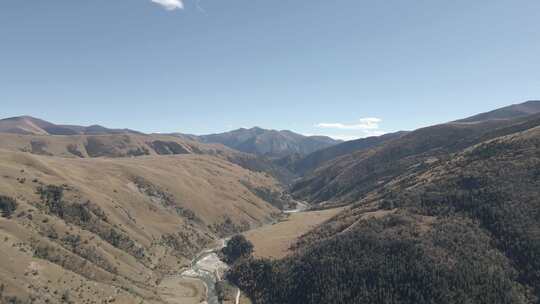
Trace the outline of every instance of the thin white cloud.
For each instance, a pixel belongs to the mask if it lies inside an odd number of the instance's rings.
[[[374,130],[379,129],[379,124],[382,120],[378,118],[369,117],[360,119],[358,123],[347,124],[339,123],[319,123],[315,126],[322,128],[326,128],[346,130]]]
[[[171,10],[170,11],[178,9],[183,9],[184,7],[182,0],[151,0],[152,2],[157,4],[161,6],[167,10]]]
[[[360,137],[353,135],[349,135],[338,134],[334,135],[325,135],[331,138],[339,140],[348,141],[359,139]]]
[[[382,135],[386,133],[380,129],[380,124],[382,121],[381,119],[372,117],[368,117],[366,118],[361,118],[358,122],[352,123],[319,123],[315,125],[315,127],[327,129],[332,129],[341,130],[342,134],[327,134],[326,135],[336,139],[347,140],[351,140],[373,136],[378,136]],[[350,133],[348,134],[343,134],[344,133]]]

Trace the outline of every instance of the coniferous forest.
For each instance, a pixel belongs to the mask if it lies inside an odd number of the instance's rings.
[[[537,303],[540,293],[540,134],[536,127],[526,131],[481,143],[443,160],[426,165],[414,172],[396,177],[392,184],[375,190],[368,198],[354,204],[342,213],[303,237],[294,247],[294,254],[282,260],[245,259],[236,263],[229,273],[229,279],[247,292],[255,303],[382,303],[387,304],[410,303]]]

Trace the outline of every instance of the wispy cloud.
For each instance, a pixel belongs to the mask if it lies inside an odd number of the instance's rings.
[[[372,136],[379,136],[387,133],[380,129],[380,124],[382,121],[381,119],[373,117],[368,117],[366,118],[360,118],[357,122],[351,123],[319,123],[315,125],[315,127],[327,129],[331,129],[342,130],[341,132],[346,132],[351,134],[329,135],[331,137],[344,140],[349,140]]]
[[[334,139],[338,140],[347,141],[355,140],[361,138],[360,136],[354,135],[335,134],[329,134],[325,136],[327,136]]]
[[[182,0],[151,0],[152,2],[157,4],[163,7],[167,10],[171,10],[183,9],[184,7]]]
[[[326,128],[346,130],[374,130],[379,129],[379,123],[383,121],[378,118],[369,117],[367,118],[362,118],[356,123],[349,124],[339,123],[319,123],[315,126],[322,128]]]

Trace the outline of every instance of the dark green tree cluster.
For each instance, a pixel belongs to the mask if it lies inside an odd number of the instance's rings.
[[[140,259],[145,257],[144,249],[136,244],[128,235],[116,227],[109,224],[105,212],[98,206],[88,201],[84,203],[71,202],[64,200],[64,187],[54,185],[40,186],[37,190],[41,197],[44,208],[51,214],[56,216],[68,223],[79,226],[83,229],[90,231],[98,235],[112,245],[127,252],[133,256]]]
[[[0,212],[3,218],[4,217],[9,217],[13,214],[16,209],[18,204],[17,203],[15,199],[7,196],[0,195]]]
[[[244,259],[250,257],[253,251],[253,244],[242,235],[235,235],[228,241],[226,246],[221,250],[224,256],[227,263],[231,264],[235,263],[238,259]]]
[[[320,243],[301,254],[279,261],[248,259],[235,264],[227,277],[250,296],[255,303],[382,303],[386,304],[459,303],[524,303],[528,301],[526,288],[516,282],[516,271],[509,265],[507,260],[494,251],[488,235],[472,222],[448,220],[435,225],[432,230],[424,235],[418,233],[419,228],[408,215],[396,215],[364,222],[354,230]]]

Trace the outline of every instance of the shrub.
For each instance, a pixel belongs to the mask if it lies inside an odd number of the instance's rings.
[[[1,196],[0,194],[0,211],[3,217],[10,217],[16,209],[17,208],[17,204],[16,200],[10,197],[6,196]]]

